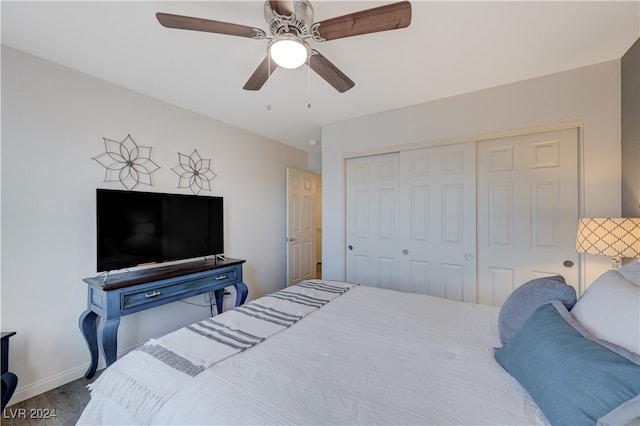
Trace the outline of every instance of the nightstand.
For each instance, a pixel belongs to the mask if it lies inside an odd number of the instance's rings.
[[[3,410],[13,394],[17,385],[18,379],[16,375],[8,371],[9,345],[9,338],[17,333],[15,332],[1,332],[1,377],[2,383],[1,394],[1,409]]]

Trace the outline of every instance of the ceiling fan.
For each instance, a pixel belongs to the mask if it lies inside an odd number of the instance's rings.
[[[267,55],[242,88],[248,90],[258,90],[263,86],[275,69],[279,67],[292,69],[306,64],[339,92],[345,92],[356,84],[325,57],[307,43],[308,38],[321,42],[359,35],[409,27],[411,20],[411,4],[407,1],[403,1],[352,13],[313,23],[313,8],[309,0],[285,0],[281,1],[265,1],[264,12],[270,35],[261,29],[232,23],[165,13],[156,13],[156,18],[164,27],[231,35],[261,40],[268,39]]]

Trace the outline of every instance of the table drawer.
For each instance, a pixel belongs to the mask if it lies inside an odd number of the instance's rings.
[[[212,271],[210,275],[205,276],[195,279],[182,280],[164,284],[160,284],[130,291],[123,291],[121,294],[121,301],[120,306],[121,310],[125,310],[171,298],[180,298],[180,296],[192,291],[196,292],[204,290],[210,286],[212,290],[221,289],[229,285],[236,283],[238,278],[237,268],[227,268],[229,269]]]

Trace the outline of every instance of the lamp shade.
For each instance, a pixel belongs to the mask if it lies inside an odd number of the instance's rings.
[[[640,257],[640,218],[580,218],[578,226],[576,245],[576,251],[580,253],[595,254],[608,256],[614,258],[631,258]]]

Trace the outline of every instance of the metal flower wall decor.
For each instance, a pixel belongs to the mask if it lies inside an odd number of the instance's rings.
[[[151,147],[139,146],[134,142],[129,134],[125,139],[120,142],[104,138],[105,152],[97,156],[91,158],[106,168],[104,182],[114,182],[118,181],[128,190],[132,190],[137,184],[144,184],[152,186],[151,178],[151,174],[160,168],[155,162],[151,160]]]
[[[210,182],[217,176],[210,168],[211,159],[202,159],[195,148],[190,156],[178,152],[179,161],[179,165],[171,169],[179,176],[179,181],[178,188],[189,188],[195,195],[199,194],[201,190],[211,191],[211,187]]]

